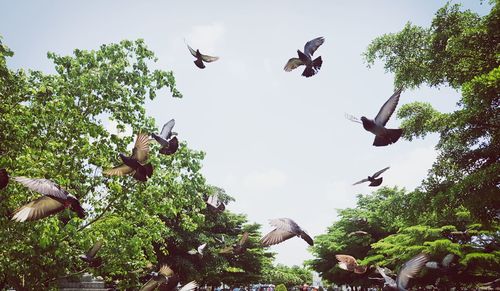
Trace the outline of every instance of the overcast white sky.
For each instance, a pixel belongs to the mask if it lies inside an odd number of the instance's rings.
[[[97,49],[101,44],[142,37],[159,58],[158,67],[174,71],[179,90],[183,93],[184,99],[173,99],[165,92],[147,106],[147,112],[156,118],[159,127],[171,118],[176,118],[175,132],[192,148],[207,152],[203,171],[209,183],[223,188],[237,200],[227,207],[232,211],[248,214],[249,220],[263,225],[263,232],[271,231],[268,218],[291,217],[313,236],[323,233],[336,218],[336,209],[354,206],[356,193],[370,193],[371,189],[365,185],[350,186],[356,181],[386,166],[392,166],[384,175],[384,185],[396,185],[412,189],[420,184],[436,156],[434,149],[437,136],[411,142],[401,140],[396,144],[380,148],[372,147],[373,136],[363,130],[361,125],[347,121],[344,117],[345,112],[358,116],[374,117],[381,106],[393,92],[393,76],[384,72],[381,63],[371,69],[366,68],[361,55],[372,39],[385,33],[400,31],[407,21],[428,27],[436,10],[444,5],[445,1],[398,0],[367,1],[99,1],[0,1],[0,32],[4,41],[16,54],[8,63],[12,68],[29,68],[52,72],[52,66],[45,56],[48,51],[70,55],[74,48]],[[323,57],[323,67],[317,75],[310,78],[301,77],[301,69],[289,73],[282,71],[286,61],[309,40],[322,35],[327,39],[314,55]],[[449,111],[454,109],[459,93],[447,88],[435,89],[422,88],[402,93],[399,105],[415,101],[431,102],[438,110]],[[289,265],[300,264],[311,257],[304,241],[295,238],[271,248],[277,254],[277,262]],[[220,57],[219,61],[207,65],[205,70],[197,69],[184,43],[184,37],[194,48]],[[464,6],[485,15],[491,6],[472,1],[463,1]],[[393,115],[387,127],[394,128],[401,124]]]

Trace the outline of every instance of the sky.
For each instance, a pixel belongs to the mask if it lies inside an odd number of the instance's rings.
[[[210,184],[224,188],[236,201],[226,206],[230,211],[247,214],[249,221],[261,224],[263,234],[273,230],[267,220],[286,216],[294,220],[313,237],[323,233],[337,218],[337,209],[356,206],[356,194],[369,194],[373,189],[365,185],[351,186],[357,181],[387,166],[392,167],[384,173],[384,185],[403,187],[411,191],[423,180],[437,155],[434,149],[438,136],[433,135],[410,142],[402,139],[395,144],[379,148],[372,146],[374,136],[363,130],[362,125],[345,120],[345,113],[373,118],[394,90],[392,74],[385,72],[380,62],[368,69],[361,55],[373,39],[386,33],[400,31],[407,22],[428,27],[435,13],[447,1],[395,0],[368,1],[150,1],[12,1],[0,0],[0,36],[16,55],[8,61],[9,67],[55,72],[46,55],[48,51],[67,56],[75,49],[97,49],[102,44],[142,38],[159,59],[152,67],[173,71],[183,99],[171,98],[167,90],[161,92],[155,100],[147,102],[146,112],[156,119],[159,128],[173,117],[176,121],[175,130],[188,147],[206,152],[202,171]],[[422,87],[402,92],[398,106],[415,101],[430,102],[435,108],[444,112],[454,111],[460,93],[447,87],[434,88]],[[314,54],[323,58],[323,66],[318,74],[310,78],[301,77],[302,68],[288,73],[283,70],[284,65],[308,41],[319,36],[325,37],[325,42]],[[277,253],[276,262],[287,265],[301,265],[304,260],[312,259],[307,243],[297,237],[270,248]],[[187,50],[184,39],[194,48],[221,58],[200,71],[193,63],[194,59]],[[490,5],[471,0],[462,2],[463,6],[484,15],[490,11]],[[387,124],[388,128],[397,128],[400,123],[395,114]]]

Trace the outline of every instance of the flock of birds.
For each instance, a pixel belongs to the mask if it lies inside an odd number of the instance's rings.
[[[42,219],[67,209],[74,211],[81,219],[85,218],[86,214],[78,199],[62,187],[48,179],[23,177],[19,176],[11,179],[42,195],[14,211],[11,219],[18,222],[32,221]],[[149,134],[138,132],[131,155],[119,154],[122,163],[101,173],[107,176],[122,176],[129,175],[138,181],[145,182],[152,176],[154,170],[152,164],[147,162],[150,151],[150,143],[154,140],[161,145],[159,153],[165,155],[174,155],[180,145],[176,133],[172,131],[176,121],[172,119],[165,124],[159,134],[152,133],[152,140]],[[359,119],[351,115],[346,114],[346,118],[354,122],[362,124],[364,129],[375,135],[373,146],[385,146],[397,142],[403,132],[402,129],[389,129],[385,126],[397,106],[403,88],[395,92],[383,105],[373,120],[364,116]],[[270,225],[275,228],[259,240],[263,247],[274,245],[285,241],[296,236],[303,239],[310,245],[314,244],[313,240],[296,222],[289,218],[270,219]],[[324,37],[319,37],[305,43],[304,52],[297,50],[298,58],[290,58],[283,69],[288,72],[302,66],[306,66],[301,76],[310,77],[318,73],[322,65],[321,55],[313,60],[313,54],[324,42]],[[425,265],[430,268],[438,264],[429,264],[429,257],[425,254],[419,254],[404,264],[395,280],[389,277],[390,272],[385,271],[377,266],[378,271],[385,281],[384,286],[390,289],[404,290],[410,278],[414,277],[421,269]],[[163,284],[168,284],[174,273],[167,265],[163,265],[158,271],[150,274],[151,278],[140,290],[153,290]],[[365,273],[368,267],[358,265],[354,257],[346,255],[336,255],[340,268],[360,274]],[[102,259],[96,255],[103,245],[102,241],[98,241],[87,253],[79,257],[91,267],[99,267],[102,263]],[[249,233],[244,232],[238,243],[222,248],[219,252],[225,254],[239,255],[245,252]],[[199,69],[205,69],[205,63],[214,62],[220,58],[202,54],[199,50],[195,50],[187,44],[189,51],[197,59],[193,62]],[[203,196],[208,209],[217,212],[225,211],[225,204],[217,198],[217,194]],[[370,182],[369,186],[379,186],[382,182],[382,177],[377,178],[390,167],[386,167],[372,175],[353,184],[354,185],[366,182]],[[0,189],[6,188],[10,178],[6,169],[0,169]],[[207,244],[203,244],[187,253],[202,257]],[[184,291],[191,291],[197,287],[196,282],[190,282],[179,290]],[[356,235],[363,235],[368,233],[359,230]]]

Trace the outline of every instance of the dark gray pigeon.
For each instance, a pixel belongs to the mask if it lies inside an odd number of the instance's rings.
[[[218,60],[219,58],[215,56],[202,55],[198,49],[196,51],[192,48],[186,43],[187,46],[190,52],[196,59],[196,61],[194,61],[195,65],[199,68],[204,70],[205,66],[204,62],[212,62]]]
[[[312,57],[315,51],[323,44],[325,39],[323,37],[319,37],[305,43],[304,52],[303,54],[299,49],[297,51],[299,58],[293,58],[289,59],[284,68],[285,71],[289,72],[302,65],[306,66],[301,76],[310,77],[316,74],[320,69],[322,65],[322,60],[321,56],[313,60],[312,61]]]
[[[370,182],[369,186],[374,187],[381,185],[383,178],[381,177],[377,179],[378,176],[390,168],[391,167],[387,167],[375,173],[371,176],[368,176],[368,178],[360,180],[352,185],[356,185],[367,182]]]
[[[390,144],[395,143],[399,139],[403,132],[403,129],[388,129],[384,127],[395,110],[399,101],[399,98],[403,88],[400,88],[387,100],[378,113],[375,119],[369,119],[363,115],[361,118],[361,122],[356,118],[347,114],[346,116],[348,119],[354,122],[362,123],[364,129],[372,133],[376,136],[373,143],[374,146],[386,146]]]
[[[96,257],[97,252],[102,248],[103,243],[104,242],[99,240],[92,246],[86,254],[79,255],[80,259],[81,259],[89,264],[89,266],[94,268],[99,267],[102,263],[102,258],[100,257]]]
[[[178,134],[172,131],[172,130],[175,124],[175,121],[176,120],[172,119],[166,123],[163,127],[161,133],[157,135],[153,133],[152,135],[155,140],[161,145],[160,152],[162,154],[168,155],[172,154],[176,152],[179,146],[178,140],[176,136],[174,136]]]
[[[297,236],[305,240],[308,244],[312,246],[314,245],[313,240],[305,231],[300,228],[298,224],[291,219],[287,218],[279,218],[270,220],[270,224],[276,228],[270,232],[263,237],[260,242],[264,247],[274,245],[280,243],[293,237]]]
[[[376,266],[377,270],[384,279],[385,281],[383,290],[397,290],[402,291],[407,290],[408,284],[410,279],[415,277],[429,260],[429,255],[422,253],[415,256],[404,264],[401,268],[395,280],[385,274],[385,272],[381,267]]]

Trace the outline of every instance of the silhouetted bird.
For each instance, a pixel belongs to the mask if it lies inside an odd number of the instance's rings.
[[[1,169],[0,170],[0,190],[4,188],[8,185],[9,180],[9,176],[7,170],[3,168]]]
[[[86,254],[83,254],[79,256],[79,258],[88,263],[90,267],[95,268],[101,266],[102,262],[102,258],[100,257],[96,257],[97,252],[102,248],[103,242],[99,240],[92,246]]]
[[[323,37],[319,37],[305,43],[304,52],[303,54],[300,50],[297,50],[299,58],[290,58],[284,68],[285,71],[289,72],[302,65],[306,66],[301,76],[310,77],[316,74],[320,69],[322,65],[322,60],[321,56],[313,60],[312,61],[312,57],[315,51],[323,44],[325,39]]]
[[[369,181],[370,182],[369,186],[374,187],[379,186],[382,182],[383,178],[381,177],[377,179],[378,176],[390,168],[391,167],[387,167],[375,173],[371,176],[368,176],[368,178],[360,180],[352,185],[355,185],[367,182]]]
[[[173,271],[167,265],[163,265],[160,269],[159,272],[153,272],[150,274],[151,278],[146,284],[142,286],[140,290],[143,291],[150,291],[154,290],[161,285],[168,282],[170,277],[173,275]]]
[[[382,276],[385,280],[384,286],[383,290],[406,290],[410,279],[415,277],[420,271],[423,267],[428,260],[429,262],[429,255],[422,253],[417,255],[405,263],[402,267],[397,276],[396,280],[386,275],[383,269],[377,266],[377,270]]]
[[[222,212],[225,210],[225,206],[223,202],[218,199],[218,195],[217,194],[213,194],[207,197],[206,194],[204,199],[206,203],[208,208],[212,211],[218,212]]]
[[[205,68],[205,66],[204,62],[210,63],[209,62],[217,61],[219,58],[220,57],[204,55],[200,53],[199,49],[196,50],[196,51],[192,48],[186,43],[187,46],[190,52],[196,59],[196,61],[194,61],[195,64],[198,68],[203,69]]]
[[[353,272],[359,274],[363,274],[367,271],[367,266],[363,266],[359,265],[358,264],[355,258],[349,255],[335,255],[336,259],[339,261],[338,266],[342,269]]]
[[[166,123],[163,127],[161,132],[160,135],[152,134],[153,138],[161,145],[160,152],[162,154],[168,155],[173,154],[177,151],[179,145],[177,137],[176,138],[177,133],[171,131],[175,125],[175,121],[176,120],[172,119]]]
[[[249,233],[248,232],[244,232],[239,242],[236,243],[231,246],[226,247],[221,250],[220,249],[220,253],[225,254],[229,254],[238,255],[243,253],[246,249],[246,243],[248,239],[249,235]]]
[[[385,128],[385,126],[397,106],[402,89],[401,87],[390,97],[382,107],[375,118],[376,119],[369,119],[364,116],[361,117],[361,122],[355,117],[350,115],[346,115],[347,118],[352,121],[355,122],[362,123],[364,129],[372,133],[376,136],[373,143],[374,146],[386,146],[390,144],[394,143],[399,139],[402,134],[403,130],[401,129],[389,129]]]
[[[30,202],[16,210],[13,215],[12,220],[20,222],[38,220],[59,212],[67,208],[68,208],[77,213],[78,216],[83,219],[85,216],[85,212],[76,197],[70,194],[64,189],[50,180],[44,179],[34,179],[23,177],[13,177],[13,180],[22,184],[31,190],[42,194],[43,196],[35,200]]]
[[[153,170],[151,163],[144,164],[147,159],[149,151],[149,138],[147,134],[138,133],[135,144],[130,158],[121,153],[119,155],[123,162],[124,163],[111,169],[108,169],[102,172],[104,175],[115,176],[121,176],[129,174],[133,174],[134,179],[145,182],[147,178],[152,176]]]
[[[198,255],[201,259],[203,256],[203,251],[205,248],[207,244],[205,243],[201,245],[196,249],[193,249],[188,251],[188,254],[193,255]]]
[[[305,240],[308,244],[312,246],[314,244],[312,238],[303,230],[291,219],[287,218],[279,218],[270,220],[270,224],[276,228],[274,230],[267,234],[261,239],[261,243],[264,247],[280,243],[293,237],[297,236]]]

